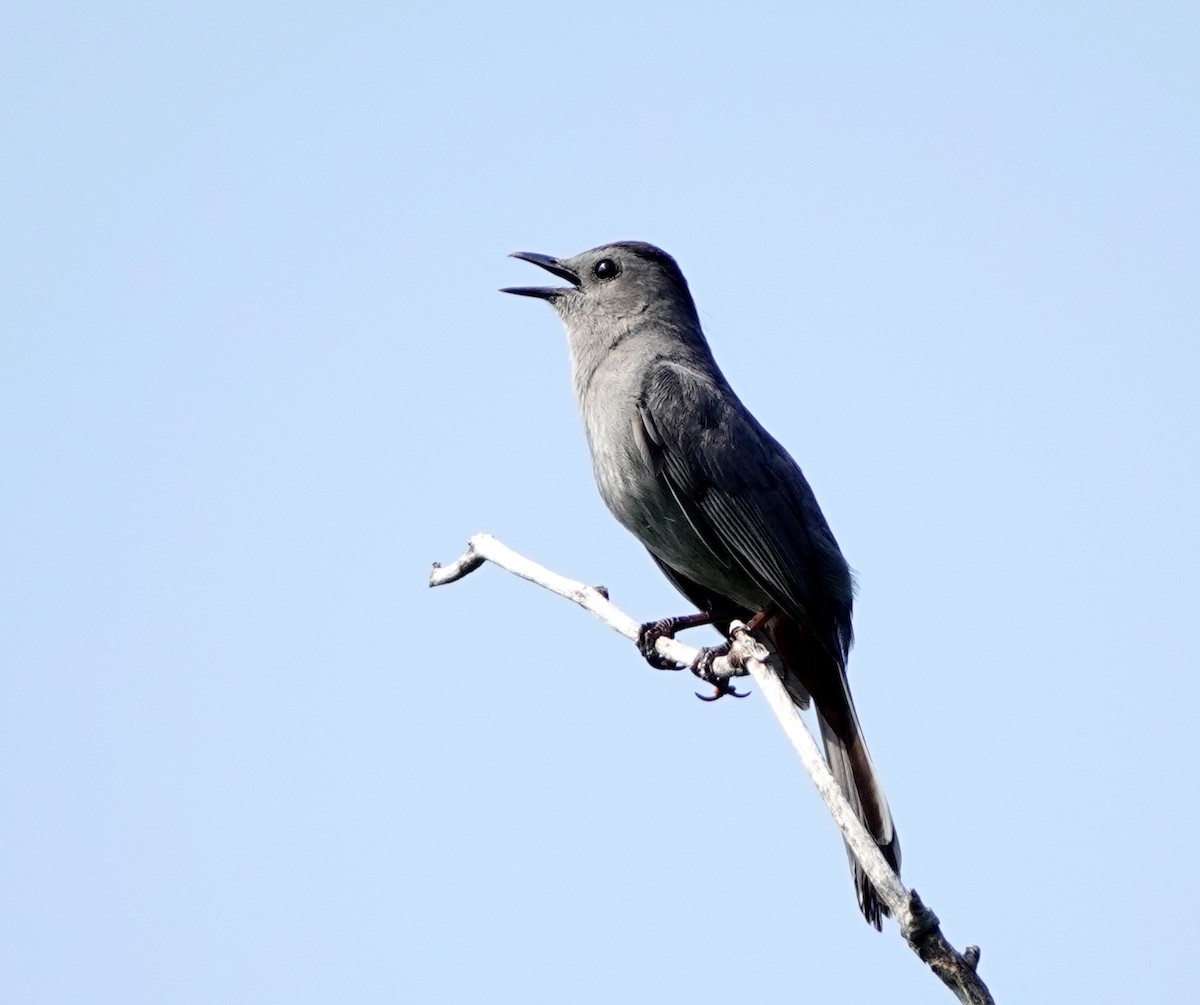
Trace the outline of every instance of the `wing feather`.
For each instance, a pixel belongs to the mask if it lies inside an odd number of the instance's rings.
[[[664,362],[649,375],[640,406],[644,432],[655,454],[655,469],[700,537],[723,565],[734,564],[782,611],[810,629],[842,665],[849,647],[852,582],[847,565],[800,469],[781,446],[747,412],[730,389],[679,364]]]

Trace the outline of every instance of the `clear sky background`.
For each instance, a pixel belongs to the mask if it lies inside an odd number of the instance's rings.
[[[650,671],[628,644],[576,609],[491,568],[437,592],[425,588],[430,562],[453,560],[480,529],[568,575],[608,586],[618,604],[647,620],[685,607],[595,495],[558,324],[545,305],[495,292],[540,278],[510,250],[568,255],[611,239],[649,239],[675,254],[689,278],[716,355],[739,393],[803,466],[861,583],[850,677],[902,837],[905,879],[923,894],[956,945],[981,944],[983,973],[1001,1002],[1187,1002],[1200,998],[1197,719],[1200,634],[1200,124],[1197,15],[1187,4],[628,4],[5,4],[0,16],[0,329],[3,333],[0,690],[0,1000],[34,1003],[623,1002],[952,1001],[888,926],[880,937],[859,918],[838,835],[760,699],[698,703],[690,678]]]

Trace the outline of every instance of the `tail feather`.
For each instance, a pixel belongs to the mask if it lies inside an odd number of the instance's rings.
[[[786,671],[782,679],[799,708],[808,706],[797,698],[811,696],[817,708],[819,727],[831,772],[855,814],[875,840],[884,857],[898,874],[901,860],[900,847],[886,798],[866,745],[842,665],[794,623],[775,619],[769,631]],[[882,928],[882,917],[891,913],[847,846],[859,907],[867,921],[877,929]]]
[[[848,741],[836,732],[825,717],[818,712],[819,725],[831,772],[858,818],[862,822],[893,869],[899,873],[901,856],[899,843],[887,802],[864,741],[851,702],[850,709],[855,729]],[[860,909],[867,921],[877,929],[882,928],[882,917],[891,913],[847,845],[847,853]]]

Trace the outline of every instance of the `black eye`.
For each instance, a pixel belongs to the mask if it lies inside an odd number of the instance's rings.
[[[606,258],[601,260],[594,266],[592,271],[595,278],[599,280],[609,280],[614,278],[619,275],[621,270],[619,265],[615,260]]]

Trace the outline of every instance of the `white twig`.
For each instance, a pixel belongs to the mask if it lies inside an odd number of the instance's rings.
[[[754,661],[750,666],[751,675],[788,738],[849,846],[881,898],[904,931],[911,929],[916,921],[910,902],[910,894],[881,853],[875,841],[855,814],[830,771],[825,759],[778,676],[760,663]]]
[[[641,624],[612,604],[604,587],[592,587],[560,575],[513,551],[490,534],[480,533],[470,538],[468,552],[448,566],[434,565],[430,575],[430,587],[454,582],[478,568],[485,562],[490,562],[523,579],[527,580],[579,605],[619,634],[636,643]],[[660,655],[683,665],[690,665],[699,655],[698,649],[672,638],[660,638],[655,648]],[[744,675],[745,671],[737,667],[737,658],[720,657],[714,661],[713,672],[717,677]]]
[[[943,939],[937,917],[924,906],[916,892],[905,887],[845,798],[811,734],[775,671],[770,666],[769,652],[736,621],[731,627],[731,653],[714,661],[713,672],[722,677],[749,674],[755,680],[855,856],[896,920],[907,942],[964,1003],[991,1005],[993,998],[975,972],[980,950],[972,945],[961,955]],[[472,536],[467,553],[446,567],[434,564],[429,581],[431,587],[454,582],[488,562],[576,603],[632,642],[638,640],[641,624],[612,604],[604,587],[591,587],[553,572],[515,552],[487,533]],[[655,648],[659,654],[682,665],[692,665],[701,650],[674,639],[660,637]]]

